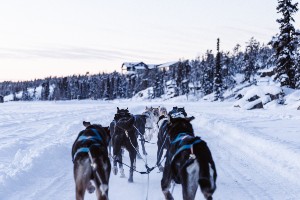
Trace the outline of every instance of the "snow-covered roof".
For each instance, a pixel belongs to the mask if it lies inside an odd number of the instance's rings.
[[[174,62],[169,62],[156,66],[159,68],[169,67],[179,63],[179,61],[172,61]]]
[[[125,62],[122,64],[122,68],[123,66],[127,67],[131,67],[136,65],[140,63],[143,63],[141,62]]]
[[[148,68],[144,65],[135,65],[134,68],[137,69],[145,69]]]
[[[181,61],[171,61],[173,62],[169,62],[162,64],[146,64],[143,62],[125,62],[123,63],[121,68],[125,70],[130,71],[141,70],[148,69],[163,68],[172,66],[176,65]]]
[[[129,68],[135,67],[133,68],[138,69],[147,69],[148,67],[145,63],[141,62],[125,62],[122,64],[122,68],[124,68],[124,65],[126,69]]]
[[[153,69],[157,67],[159,65],[155,64],[147,64],[147,65],[149,69]]]

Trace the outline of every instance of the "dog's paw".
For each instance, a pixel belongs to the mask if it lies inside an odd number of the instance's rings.
[[[128,180],[129,183],[133,183],[133,177],[130,177]]]
[[[141,155],[139,154],[137,154],[137,159],[142,159]]]
[[[93,186],[91,182],[90,181],[87,187],[87,190],[90,194],[94,192],[95,191],[95,187]]]
[[[160,165],[158,168],[160,172],[163,172],[164,171],[164,167]]]
[[[125,177],[124,169],[120,169],[120,177],[123,178]]]

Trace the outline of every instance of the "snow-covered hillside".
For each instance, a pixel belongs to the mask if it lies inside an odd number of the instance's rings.
[[[187,102],[177,98],[162,102],[129,100],[123,101],[68,101],[46,102],[7,102],[0,105],[0,199],[11,200],[25,199],[23,200],[75,199],[75,188],[73,178],[73,164],[71,160],[71,146],[77,135],[83,129],[82,121],[87,120],[104,125],[108,125],[112,119],[117,107],[129,107],[131,113],[142,113],[146,105],[153,106],[163,105],[170,109],[174,106],[184,106],[188,114],[197,117],[193,122],[195,132],[206,141],[212,152],[218,170],[217,189],[214,195],[214,199],[223,200],[253,200],[285,199],[294,200],[299,199],[300,195],[300,136],[300,111],[288,106],[274,106],[267,109],[253,110],[249,111],[233,107],[233,102],[207,102],[203,101]],[[147,176],[134,173],[135,182],[131,184],[124,178],[111,174],[109,195],[111,200],[123,199],[137,200],[146,199],[147,185]],[[149,199],[154,200],[162,200],[163,196],[160,187],[161,173],[156,169],[150,174]],[[155,166],[157,145],[147,144],[146,148],[149,154],[147,158],[149,166]],[[173,193],[176,199],[182,199],[180,185],[176,185]],[[137,160],[137,170],[144,170],[144,163],[140,160]],[[86,194],[87,199],[95,199],[95,194]],[[204,199],[202,195],[198,189],[197,199]],[[125,162],[129,162],[126,154]],[[125,174],[128,178],[128,168]]]

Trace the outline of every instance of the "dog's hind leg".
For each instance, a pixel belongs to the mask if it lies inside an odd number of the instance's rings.
[[[183,199],[186,200],[194,200],[197,190],[198,187],[199,173],[200,170],[198,161],[197,160],[193,160],[195,161],[187,167],[183,169],[182,170],[182,176],[181,174],[182,180],[182,185]]]
[[[130,172],[129,175],[128,182],[132,183],[133,181],[133,172],[135,168],[136,170],[136,157],[137,155],[135,150],[133,149],[131,149],[130,152],[129,156],[130,156],[131,167],[129,171]]]
[[[126,177],[125,176],[123,165],[123,158],[121,153],[119,156],[119,162],[120,160],[119,164],[120,176],[122,178]],[[121,150],[124,151],[124,149]]]
[[[138,159],[142,159],[141,154],[140,156],[139,145],[137,145],[136,149],[138,153],[137,152],[137,157]]]
[[[144,136],[141,136],[141,143],[143,154],[143,155],[147,155],[147,153],[145,147],[145,141]]]
[[[116,136],[114,139],[114,144],[113,153],[114,157],[113,164],[113,171],[114,175],[117,175],[118,171],[117,165],[119,162],[119,166],[121,169],[122,163],[122,149],[121,138],[120,138]]]
[[[90,166],[90,162],[88,158],[87,158],[83,160],[78,160],[74,162],[76,162],[74,165],[74,176],[76,188],[76,200],[83,200],[84,198],[85,192],[87,188],[88,183],[89,183],[92,172],[92,170]]]
[[[174,199],[170,191],[171,183],[172,179],[171,177],[170,166],[166,165],[166,167],[163,172],[163,176],[161,182],[161,188],[166,200],[174,200]]]
[[[157,144],[158,147],[157,152],[157,161],[156,163],[160,172],[163,172],[164,169],[162,165],[161,164],[161,159],[164,151],[164,147],[161,145],[163,145],[162,142],[163,139],[158,137]]]

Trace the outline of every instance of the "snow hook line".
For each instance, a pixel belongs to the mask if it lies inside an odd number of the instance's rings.
[[[130,166],[122,162],[117,159],[115,161],[123,165],[124,165],[129,168],[129,169],[141,174],[150,174],[152,170],[153,171],[155,168],[156,167],[151,167],[151,168],[147,165],[145,165],[146,171],[139,171],[134,168],[133,168]]]
[[[157,143],[153,143],[148,141],[143,138],[144,139],[139,139],[139,141],[140,141],[151,144],[155,144]]]

